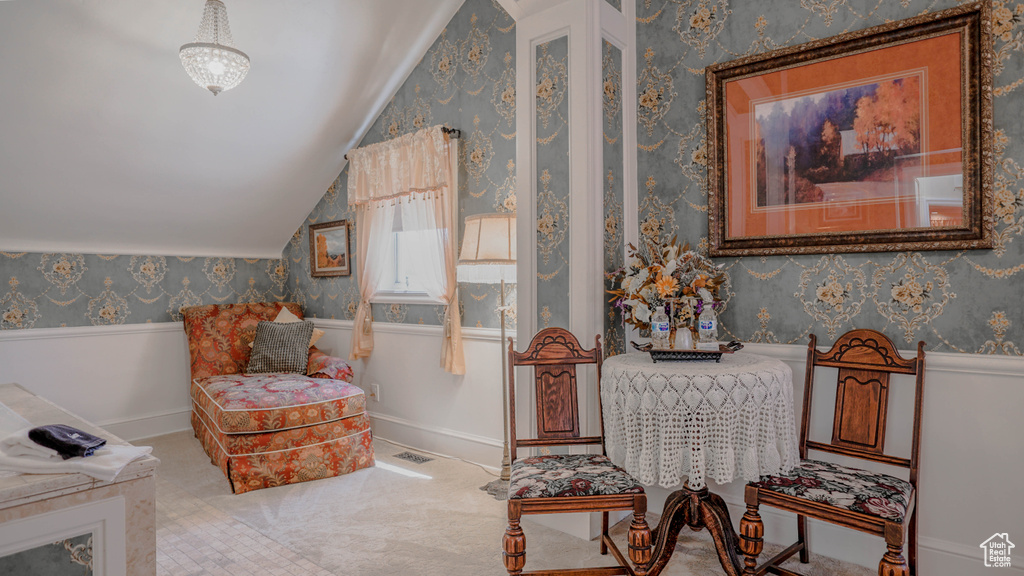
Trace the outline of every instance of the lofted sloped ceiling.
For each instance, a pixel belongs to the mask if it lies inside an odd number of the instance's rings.
[[[464,0],[225,0],[236,46],[250,56],[252,69],[239,87],[216,96],[195,85],[180,65],[177,49],[195,37],[205,0],[0,0],[0,250],[11,251],[223,256],[276,258],[343,166],[343,155],[355,145]]]

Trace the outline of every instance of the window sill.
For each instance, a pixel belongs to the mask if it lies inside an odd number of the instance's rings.
[[[413,304],[436,305],[444,305],[444,302],[431,297],[424,293],[380,292],[371,299],[371,303],[380,304]]]

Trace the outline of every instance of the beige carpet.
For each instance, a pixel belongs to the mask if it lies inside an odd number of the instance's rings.
[[[438,457],[421,465],[392,457],[405,450],[378,439],[375,444],[379,466],[340,477],[234,495],[219,469],[212,465],[191,433],[183,432],[147,440],[162,463],[157,472],[158,572],[159,576],[264,574],[272,576],[382,575],[453,576],[505,575],[501,560],[500,544],[506,523],[506,506],[478,489],[494,477],[475,465]],[[586,542],[523,519],[527,541],[527,569],[583,567],[610,564],[609,557],[599,556],[597,542]],[[707,534],[684,531],[670,564],[663,573],[667,576],[706,576],[723,574]],[[812,565],[798,567],[808,576],[869,576],[876,571],[812,555]],[[625,521],[612,531],[621,549],[625,550]],[[649,522],[656,526],[657,515],[651,514]],[[767,547],[765,554],[773,554],[777,547]]]

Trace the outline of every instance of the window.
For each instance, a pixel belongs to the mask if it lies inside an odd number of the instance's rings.
[[[423,284],[439,286],[444,284],[445,264],[442,246],[449,242],[449,231],[440,223],[445,217],[428,207],[429,201],[416,194],[393,201],[395,205],[386,207],[394,211],[386,247],[379,252],[381,269],[376,292],[370,301],[374,303],[431,304],[448,304],[443,298],[430,295]],[[452,154],[450,159],[454,180],[448,193],[451,214],[457,214],[458,167],[456,154]],[[457,224],[451,223],[450,228],[457,231]],[[372,242],[381,239],[381,235],[373,237]]]
[[[435,228],[423,230],[406,230],[402,216],[403,210],[396,209],[388,246],[384,252],[385,260],[382,264],[383,272],[373,301],[383,303],[415,303],[438,304],[444,302],[436,298],[430,297],[423,286],[422,272],[418,267],[423,263],[429,261],[429,256],[423,251],[440,233],[447,242],[447,232]]]
[[[370,358],[373,350],[372,302],[418,302],[443,305],[441,363],[442,369],[453,374],[465,374],[465,368],[457,294],[456,249],[458,226],[456,221],[458,189],[457,150],[448,139],[442,126],[434,126],[384,142],[350,151],[349,202],[356,210],[358,237],[356,267],[361,298],[354,318],[351,358]]]

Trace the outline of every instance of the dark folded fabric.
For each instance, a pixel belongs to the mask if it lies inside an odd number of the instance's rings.
[[[55,450],[65,459],[91,456],[95,450],[105,445],[107,440],[66,425],[55,424],[42,426],[31,429],[28,433],[29,439],[40,445]]]

